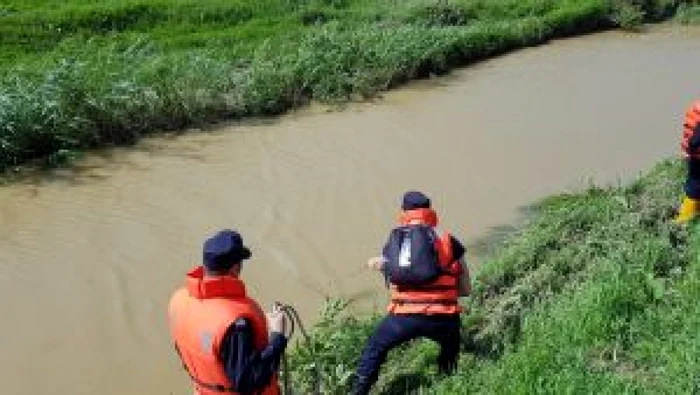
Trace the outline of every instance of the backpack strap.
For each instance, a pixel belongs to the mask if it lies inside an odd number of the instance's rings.
[[[432,228],[433,232],[435,236],[435,247],[438,255],[440,266],[443,270],[449,272],[447,273],[452,273],[452,269],[451,266],[453,262],[453,251],[451,239],[451,235],[449,232],[440,230],[439,228]]]

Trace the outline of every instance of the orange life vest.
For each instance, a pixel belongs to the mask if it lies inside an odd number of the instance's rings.
[[[694,134],[700,132],[700,100],[692,105],[686,112],[684,122],[684,130],[681,145],[683,155],[686,157],[700,158],[700,151],[690,152],[690,141]]]
[[[393,314],[459,314],[462,310],[459,304],[459,278],[462,273],[462,267],[460,262],[453,259],[452,246],[449,233],[445,232],[434,243],[444,272],[437,279],[430,283],[419,287],[401,287],[391,284],[391,300],[387,310]],[[430,209],[417,209],[402,212],[399,221],[401,225],[416,224],[424,224],[435,228],[438,223],[437,213]]]
[[[239,318],[244,318],[252,325],[255,350],[262,351],[268,344],[268,330],[264,314],[256,302],[247,297],[244,283],[239,279],[229,276],[215,277],[209,278],[204,276],[204,270],[201,266],[193,269],[187,274],[186,285],[174,293],[169,303],[169,320],[172,337],[184,367],[191,377],[196,395],[236,394],[229,379],[225,373],[223,364],[219,357],[222,341],[228,328]],[[280,392],[277,378],[273,377],[270,384],[259,393],[266,395],[278,395]]]

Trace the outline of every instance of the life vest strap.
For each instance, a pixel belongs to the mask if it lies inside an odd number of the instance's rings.
[[[182,365],[184,369],[188,374],[193,382],[199,386],[208,390],[223,393],[236,393],[236,389],[220,384],[215,384],[207,383],[203,382],[194,376],[187,367],[182,358],[179,348],[175,344],[175,349],[183,362]]]
[[[397,304],[436,304],[443,305],[454,306],[458,305],[458,299],[405,299],[395,298],[390,301]]]
[[[438,284],[434,285],[428,284],[426,285],[421,285],[408,287],[406,286],[397,286],[396,289],[397,292],[426,291],[454,290],[456,285]]]
[[[209,390],[218,392],[223,393],[234,393],[236,392],[233,388],[227,387],[221,384],[215,384],[205,383],[200,381],[190,374],[191,379],[199,386]]]

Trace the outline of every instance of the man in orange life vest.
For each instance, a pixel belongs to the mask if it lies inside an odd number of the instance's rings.
[[[696,217],[700,211],[700,99],[690,106],[685,115],[684,126],[684,131],[681,145],[683,154],[687,161],[688,170],[688,174],[685,186],[685,196],[674,221],[681,224],[689,221]]]
[[[431,209],[430,199],[421,192],[411,191],[404,194],[399,225],[428,225],[436,235],[434,243],[442,273],[431,283],[414,288],[391,285],[391,301],[388,307],[388,315],[381,321],[364,349],[355,373],[352,395],[366,395],[378,378],[380,368],[390,350],[403,343],[416,338],[425,337],[437,342],[441,348],[438,362],[441,372],[450,373],[456,365],[460,348],[460,316],[461,308],[458,302],[459,297],[469,296],[471,288],[468,269],[462,260],[466,249],[459,241],[448,233],[440,233],[436,228],[438,221],[436,212]],[[381,272],[387,264],[387,249],[385,245],[384,256],[369,259],[367,266]]]
[[[279,369],[280,358],[288,342],[284,335],[286,320],[278,305],[267,318],[256,302],[247,296],[245,286],[239,277],[243,260],[251,258],[251,252],[244,244],[239,233],[229,230],[223,230],[205,242],[203,250],[203,266],[197,266],[188,273],[185,285],[174,293],[170,300],[169,311],[170,327],[175,346],[185,369],[190,374],[196,395],[231,394],[251,394],[279,395],[280,391],[276,375]],[[271,332],[268,336],[268,322]]]

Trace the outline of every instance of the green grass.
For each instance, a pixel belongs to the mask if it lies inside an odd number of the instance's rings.
[[[682,4],[677,11],[676,20],[684,24],[691,25],[696,25],[700,24],[700,2],[695,1],[693,4]]]
[[[476,290],[468,305],[470,312],[464,316],[464,348],[458,371],[453,376],[443,377],[436,373],[437,347],[428,341],[417,341],[393,352],[384,367],[375,392],[386,394],[423,393],[438,394],[481,393],[485,394],[638,393],[693,394],[700,390],[700,303],[700,226],[681,227],[671,223],[672,209],[679,201],[684,168],[679,161],[661,163],[653,171],[627,186],[603,188],[592,187],[582,193],[552,197],[539,204],[533,219],[509,239],[475,276]],[[346,315],[337,305],[324,314],[310,347],[300,343],[292,357],[293,365],[292,376],[302,393],[308,393],[313,377],[308,370],[317,363],[324,369],[324,393],[342,394],[347,392],[346,386],[362,347],[378,317],[359,318]]]
[[[620,26],[632,27],[644,20],[657,20],[671,15],[682,0],[453,0],[439,6],[435,0],[186,0],[71,1],[55,2],[37,1],[5,1],[0,10],[0,169],[16,166],[41,158],[56,162],[76,151],[113,145],[130,144],[147,134],[201,126],[221,119],[277,114],[312,100],[336,101],[366,98],[415,78],[444,73],[458,66],[518,48],[543,43],[552,38]]]

